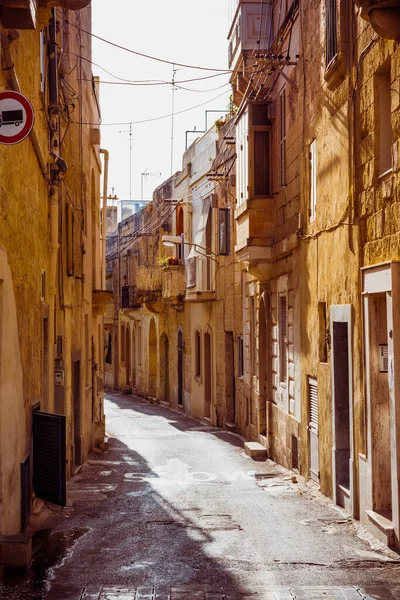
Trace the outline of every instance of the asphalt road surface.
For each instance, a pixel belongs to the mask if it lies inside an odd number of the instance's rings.
[[[280,467],[271,461],[255,462],[243,453],[243,442],[238,436],[209,426],[163,406],[153,405],[139,398],[108,392],[106,399],[107,429],[110,435],[109,449],[92,455],[79,474],[68,483],[68,506],[59,510],[48,506],[35,519],[51,525],[34,535],[34,560],[28,570],[4,569],[0,572],[0,598],[6,600],[171,600],[304,599],[313,598],[358,600],[362,598],[386,600],[400,599],[400,557],[369,536],[344,513],[320,496],[314,487],[297,482],[295,474]]]

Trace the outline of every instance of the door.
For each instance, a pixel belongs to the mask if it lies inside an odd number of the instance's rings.
[[[310,469],[310,478],[319,483],[319,452],[318,429],[318,385],[316,379],[309,377],[308,380],[309,414],[309,424],[308,428],[309,432]]]
[[[170,402],[169,385],[169,341],[167,337],[165,337],[164,344],[164,355],[165,359],[164,370],[164,394],[165,402],[169,403]]]
[[[82,446],[81,425],[81,364],[80,360],[73,361],[73,397],[74,435],[74,462],[75,468],[81,466],[82,462],[82,451],[81,444]]]
[[[351,486],[350,477],[351,443],[350,429],[351,431],[350,417],[351,413],[350,398],[349,361],[348,330],[348,322],[332,322],[333,339],[332,347],[334,372],[333,373],[334,381],[333,391],[334,441],[334,471],[336,489],[334,498],[337,504],[347,509],[349,508],[347,499],[350,499],[350,490]]]
[[[178,334],[178,392],[178,406],[183,407],[183,335],[181,331],[179,331]]]
[[[211,415],[211,337],[209,333],[205,333],[204,338],[204,379],[205,377],[204,386],[204,416],[209,419]]]
[[[66,417],[62,415],[56,415],[35,411],[33,413],[33,484],[35,495],[46,501],[62,506],[66,506]]]

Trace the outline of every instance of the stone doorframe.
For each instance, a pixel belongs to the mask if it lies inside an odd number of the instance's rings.
[[[400,476],[400,370],[396,366],[400,359],[400,261],[392,261],[361,268],[362,283],[364,335],[364,350],[366,421],[366,455],[359,454],[360,476],[360,520],[383,542],[400,548],[400,488],[399,484]],[[375,513],[373,503],[373,495],[374,475],[372,466],[373,458],[372,422],[371,417],[373,406],[373,398],[371,398],[371,374],[369,336],[369,318],[370,298],[379,294],[385,295],[386,301],[389,405],[391,458],[390,465],[392,488],[392,518],[390,524],[379,518],[379,513]]]
[[[336,416],[335,405],[336,407],[335,384],[335,367],[334,360],[335,356],[334,339],[334,323],[347,323],[348,341],[348,355],[349,407],[350,447],[350,481],[350,490],[349,506],[346,507],[349,513],[354,517],[354,492],[355,488],[354,449],[354,432],[353,409],[353,367],[352,350],[353,346],[352,341],[352,321],[351,317],[352,309],[352,305],[332,305],[330,308],[330,337],[332,346],[331,357],[332,389],[332,477],[333,499],[336,504],[338,504],[337,467],[337,455],[336,438],[335,433],[337,429],[335,420]]]

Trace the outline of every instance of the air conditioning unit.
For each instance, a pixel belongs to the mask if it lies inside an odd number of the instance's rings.
[[[30,30],[36,29],[37,0],[5,0],[3,3],[3,13],[1,19],[1,25],[6,28]]]

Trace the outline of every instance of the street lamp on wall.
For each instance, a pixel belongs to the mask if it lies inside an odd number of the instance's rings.
[[[164,235],[162,238],[162,242],[164,246],[171,247],[175,247],[181,245],[187,245],[193,247],[197,253],[216,262],[217,262],[217,254],[208,248],[204,246],[194,243],[188,242],[184,242],[180,236]],[[198,252],[197,248],[205,252]]]

